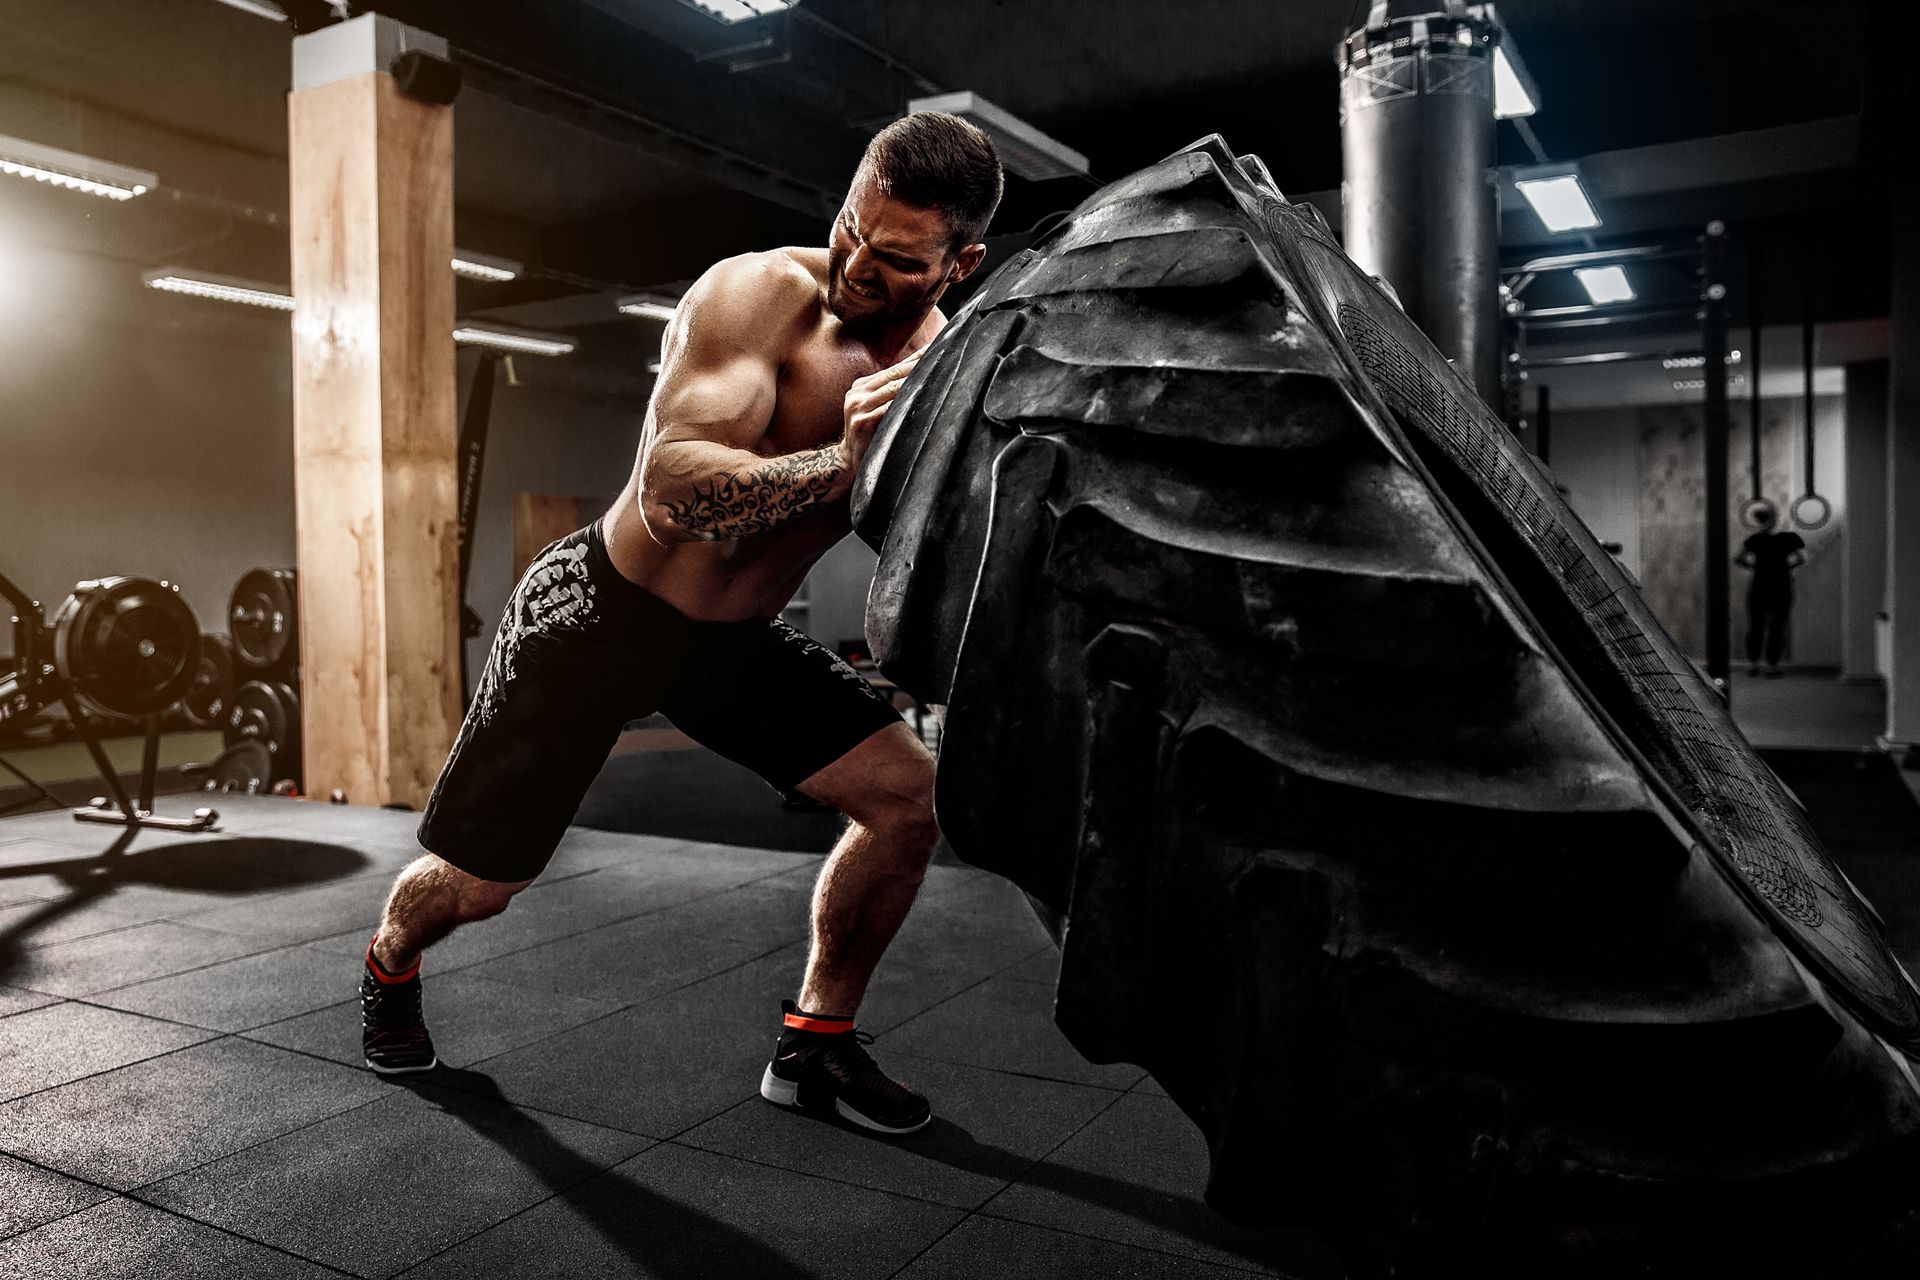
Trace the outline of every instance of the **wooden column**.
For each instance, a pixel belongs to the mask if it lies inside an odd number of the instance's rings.
[[[318,797],[340,788],[354,803],[423,805],[455,737],[460,718],[456,511],[456,397],[452,255],[452,110],[404,97],[374,55],[385,46],[368,31],[363,70],[304,85],[296,41],[296,87],[289,97],[296,495],[301,635],[304,791]],[[329,74],[339,73],[344,38],[336,27],[301,40],[329,39]],[[370,15],[345,26],[388,22]]]

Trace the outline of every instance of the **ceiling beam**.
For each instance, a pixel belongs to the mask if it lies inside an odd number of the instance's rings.
[[[455,62],[488,91],[608,135],[764,200],[809,216],[832,216],[865,140],[842,122],[821,119],[721,64],[700,64],[684,51],[604,11],[577,4],[548,4],[532,22],[527,5],[509,0],[374,0],[371,8],[448,38]]]

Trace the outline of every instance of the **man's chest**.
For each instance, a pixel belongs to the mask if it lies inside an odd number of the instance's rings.
[[[878,363],[867,349],[835,344],[812,344],[793,354],[783,367],[777,384],[775,408],[762,451],[774,455],[823,447],[843,435],[844,398],[855,380],[878,369]]]

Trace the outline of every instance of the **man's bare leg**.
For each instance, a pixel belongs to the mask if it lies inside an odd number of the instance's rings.
[[[411,970],[423,950],[449,935],[457,926],[493,916],[505,910],[513,896],[533,882],[529,881],[505,883],[482,880],[456,868],[430,852],[411,863],[400,873],[389,895],[373,946],[374,959],[391,974]]]
[[[877,733],[837,761],[802,782],[797,789],[848,814],[852,821],[822,868],[812,901],[812,942],[798,1005],[811,1014],[850,1018],[857,1012],[878,962],[912,907],[939,835],[932,812],[933,761],[909,727],[899,723]]]
[[[387,901],[379,931],[371,945],[361,984],[362,1050],[369,1068],[385,1074],[405,1074],[430,1070],[439,1062],[422,1014],[419,966],[421,952],[462,924],[500,913],[528,882],[496,883],[475,878],[430,853],[412,862],[397,879]]]
[[[854,1032],[854,1019],[877,964],[911,907],[937,840],[931,805],[933,765],[924,747],[906,726],[897,723],[872,735],[847,755],[800,784],[800,790],[847,813],[852,823],[822,868],[812,899],[812,945],[798,1004],[785,1003],[783,1030],[761,1084],[762,1097],[779,1105],[836,1112],[840,1117],[869,1129],[895,1135],[916,1132],[932,1122],[928,1100],[880,1070]]]

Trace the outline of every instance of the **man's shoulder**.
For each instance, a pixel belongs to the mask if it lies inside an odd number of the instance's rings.
[[[805,251],[785,249],[741,254],[713,264],[688,291],[682,310],[682,319],[694,326],[694,334],[720,332],[753,348],[769,342],[778,345],[792,336],[797,326],[810,326],[822,303],[822,287],[804,259],[794,256]]]
[[[732,300],[751,299],[756,306],[788,304],[796,307],[819,299],[825,274],[815,272],[805,249],[783,249],[744,253],[719,261],[706,271],[691,291]]]

